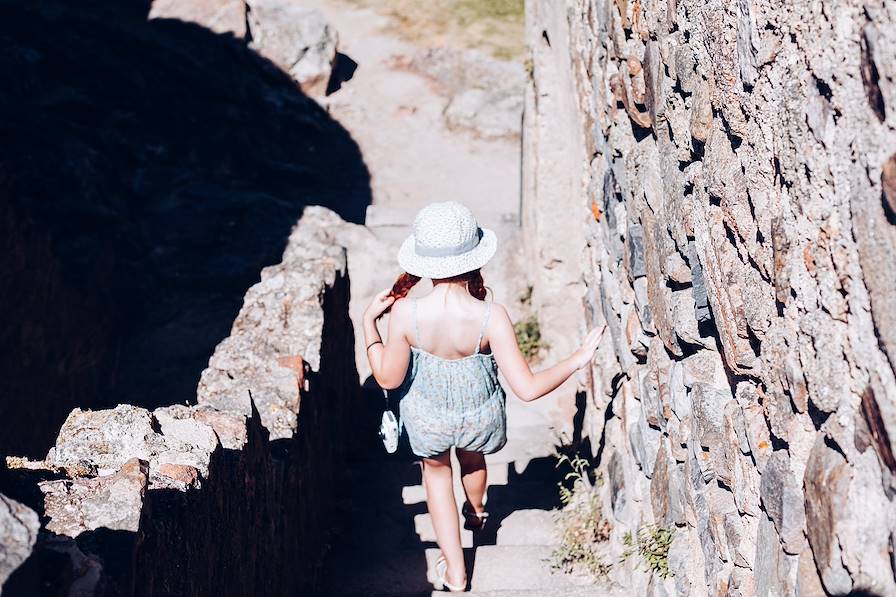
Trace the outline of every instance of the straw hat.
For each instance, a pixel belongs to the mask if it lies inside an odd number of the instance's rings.
[[[492,230],[480,228],[470,209],[459,203],[451,201],[430,204],[422,209],[415,218],[412,235],[404,241],[398,253],[398,261],[404,271],[417,276],[433,279],[448,278],[480,268],[491,259],[497,249],[497,238]]]

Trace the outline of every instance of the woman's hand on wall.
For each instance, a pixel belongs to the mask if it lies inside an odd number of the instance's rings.
[[[583,341],[579,349],[577,349],[573,355],[574,364],[576,365],[576,369],[580,369],[589,364],[604,332],[606,328],[606,324],[602,324],[590,330]]]

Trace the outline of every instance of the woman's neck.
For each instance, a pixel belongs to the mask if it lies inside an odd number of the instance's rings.
[[[446,281],[433,281],[433,291],[442,293],[443,294],[452,294],[461,291],[467,293],[466,282],[444,280]]]

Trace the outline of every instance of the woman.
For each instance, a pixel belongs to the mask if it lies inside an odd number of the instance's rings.
[[[371,369],[380,387],[400,390],[400,416],[414,453],[422,458],[427,504],[442,555],[437,564],[438,579],[451,591],[464,591],[467,583],[452,478],[450,450],[456,448],[466,500],[462,509],[466,529],[480,530],[488,517],[483,504],[487,481],[484,455],[499,451],[506,442],[505,394],[497,379],[499,368],[513,391],[522,401],[534,401],[556,388],[591,359],[604,329],[591,330],[578,350],[554,366],[533,374],[518,346],[512,323],[504,306],[487,301],[480,269],[495,253],[497,241],[493,231],[479,228],[470,209],[454,201],[425,206],[415,218],[413,235],[404,242],[397,257],[404,272],[391,289],[382,291],[374,298],[364,313],[364,332]],[[406,299],[409,290],[423,277],[432,279],[433,290],[420,298]],[[386,343],[382,340],[377,327],[378,318],[391,309]]]

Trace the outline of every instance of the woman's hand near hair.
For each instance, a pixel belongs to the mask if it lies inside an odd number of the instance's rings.
[[[523,401],[533,401],[556,389],[576,371],[589,363],[602,336],[605,326],[601,326],[590,331],[586,336],[580,348],[571,355],[552,366],[533,374],[528,363],[520,351],[513,325],[505,309],[495,304],[492,319],[488,327],[486,335],[499,367],[514,393]]]
[[[392,305],[396,299],[390,295],[391,289],[387,289],[380,292],[372,298],[363,315],[364,321],[376,322]]]
[[[393,389],[399,386],[404,379],[410,356],[410,347],[405,332],[410,324],[410,318],[404,303],[398,305],[394,297],[390,295],[391,289],[386,289],[374,296],[363,315],[363,327],[367,357],[375,380],[383,389]],[[376,322],[390,309],[392,309],[389,321],[389,331],[386,344],[382,340]]]

